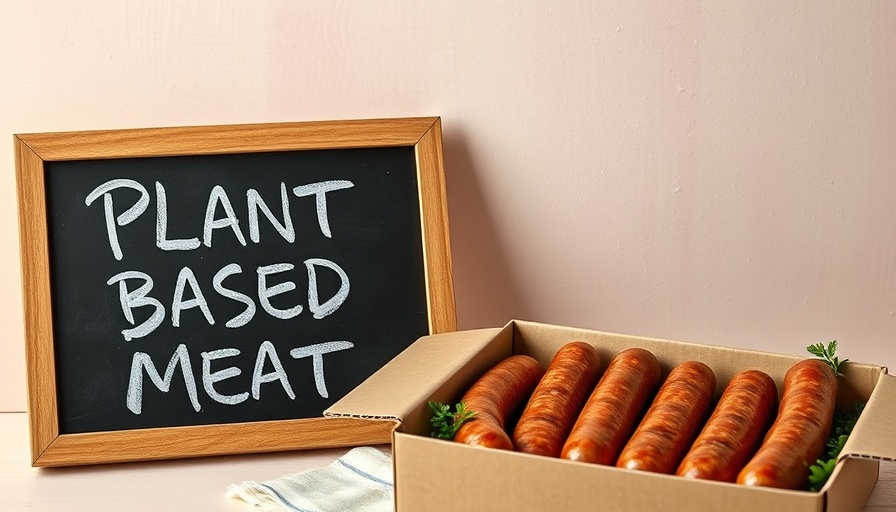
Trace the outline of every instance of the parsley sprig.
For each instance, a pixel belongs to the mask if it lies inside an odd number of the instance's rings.
[[[854,427],[856,422],[864,407],[864,403],[857,403],[852,412],[846,413],[839,411],[835,412],[832,430],[826,444],[826,450],[822,459],[819,459],[809,467],[810,472],[809,479],[809,491],[819,491],[831,475],[838,460],[838,457]]]
[[[824,360],[833,369],[836,374],[840,375],[839,366],[850,360],[846,359],[840,360],[835,354],[837,347],[837,341],[833,340],[826,346],[822,343],[818,343],[807,347],[808,352]]]
[[[463,402],[456,404],[454,413],[449,405],[429,400],[428,405],[433,414],[431,422],[433,428],[432,437],[449,440],[453,439],[462,424],[471,419],[475,416],[475,412],[467,409]]]

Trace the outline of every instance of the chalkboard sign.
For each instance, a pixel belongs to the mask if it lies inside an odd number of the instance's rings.
[[[439,118],[399,119],[33,134],[15,136],[20,209],[33,465],[48,466],[388,442],[392,422],[324,417],[322,412],[419,337],[455,329]]]

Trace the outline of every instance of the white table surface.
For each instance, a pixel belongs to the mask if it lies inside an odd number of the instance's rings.
[[[327,465],[346,453],[348,449],[329,449],[267,454],[231,456],[65,468],[40,469],[30,467],[28,424],[26,413],[0,413],[0,511],[133,511],[212,511],[251,512],[254,508],[238,499],[227,498],[224,493],[228,485],[246,480],[269,480],[291,473]],[[882,463],[879,481],[864,510],[877,512],[896,511],[896,463]],[[384,452],[389,453],[389,446],[381,446]]]
[[[228,485],[246,480],[270,480],[284,475],[327,465],[347,452],[349,448],[311,450],[268,454],[225,456],[175,460],[59,468],[31,468],[27,413],[0,413],[0,510],[13,512],[24,511],[129,511],[203,512],[208,511],[253,512],[254,508],[241,500],[224,496]],[[381,446],[383,452],[390,453],[389,446]]]

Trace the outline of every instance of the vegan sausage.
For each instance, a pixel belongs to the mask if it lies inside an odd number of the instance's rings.
[[[615,464],[621,449],[631,432],[649,396],[655,389],[661,377],[661,369],[656,357],[650,351],[640,348],[631,348],[621,352],[614,357],[581,411],[561,452],[561,458],[607,465]]]
[[[560,348],[551,361],[543,377],[536,387],[523,412],[514,431],[513,438],[514,447],[517,451],[553,457],[558,457],[572,426],[588,395],[592,391],[597,380],[600,363],[600,358],[596,350],[592,345],[579,341],[575,341],[566,344]]]
[[[467,409],[476,413],[473,418],[462,425],[455,435],[454,441],[475,445],[508,450],[513,450],[513,444],[505,428],[510,414],[527,400],[544,373],[544,369],[536,359],[526,355],[514,355],[503,360],[489,370],[471,386],[462,399]]]
[[[706,364],[695,361],[688,361],[674,367],[663,384],[638,427],[623,449],[616,465],[623,468],[669,474],[675,471],[681,459],[703,423],[716,387],[715,373]]]
[[[805,489],[808,483],[809,467],[821,456],[832,425],[838,386],[837,377],[832,368],[820,359],[806,359],[792,365],[785,375],[781,400],[775,421],[765,437],[758,451],[740,472],[737,479],[740,484],[791,489]]]
[[[746,370],[735,375],[726,387],[706,424],[677,468],[676,474],[684,477],[729,482],[734,482],[740,470],[757,449],[774,414],[777,401],[777,390],[773,379],[765,373],[757,370]]]

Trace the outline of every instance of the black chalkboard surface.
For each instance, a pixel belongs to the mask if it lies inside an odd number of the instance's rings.
[[[401,119],[16,135],[29,369],[33,464],[48,466],[382,442],[391,425],[365,420],[324,418],[322,412],[419,337],[455,328],[438,118]]]

